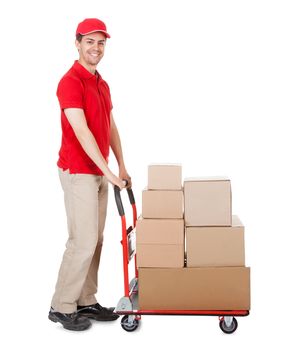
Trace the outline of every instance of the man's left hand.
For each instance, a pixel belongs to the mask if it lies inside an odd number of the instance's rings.
[[[123,167],[119,169],[119,175],[120,179],[125,180],[129,181],[128,182],[127,186],[126,187],[126,188],[130,188],[132,187],[132,183],[130,175],[128,173],[124,167]]]

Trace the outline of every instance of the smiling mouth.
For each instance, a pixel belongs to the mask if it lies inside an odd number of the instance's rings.
[[[90,52],[90,56],[95,57],[99,57],[100,55],[99,54],[91,53]]]

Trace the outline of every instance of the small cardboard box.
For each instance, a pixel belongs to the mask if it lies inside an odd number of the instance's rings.
[[[141,217],[137,220],[136,231],[136,241],[137,263],[138,267],[184,267],[184,219],[144,219]]]
[[[148,166],[148,190],[182,190],[182,170],[181,165],[177,164],[152,164]]]
[[[216,177],[209,177],[205,178],[193,178],[185,179],[184,184],[185,219],[185,226],[231,226],[232,222],[231,195],[231,187],[230,180],[226,178]]]
[[[142,195],[142,218],[170,218],[179,219],[183,218],[183,208],[184,204],[183,195],[183,191],[179,190],[150,190],[144,189]]]
[[[169,268],[175,268],[184,267],[184,245],[176,244],[138,244],[136,254],[137,252],[137,267],[149,267],[160,268],[164,267]]]
[[[223,266],[221,267],[230,266],[245,266],[244,228],[244,227],[240,220],[237,216],[233,216],[232,221],[232,227],[224,227],[220,226],[216,227],[187,227],[186,230],[187,267]]]
[[[174,269],[148,268],[139,268],[139,307],[143,310],[250,310],[250,268],[244,267],[213,267],[211,268],[178,268]]]

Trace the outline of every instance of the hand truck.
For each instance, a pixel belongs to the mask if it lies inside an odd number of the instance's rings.
[[[249,310],[166,310],[145,310],[139,309],[138,302],[138,292],[139,288],[138,279],[138,272],[136,260],[136,246],[135,242],[136,238],[136,232],[135,230],[137,218],[137,213],[134,195],[132,189],[128,188],[127,191],[130,203],[132,207],[133,215],[133,226],[127,227],[124,209],[120,194],[120,190],[118,186],[114,186],[115,199],[118,211],[121,218],[122,234],[122,238],[121,242],[122,246],[123,256],[124,288],[124,295],[119,301],[114,311],[116,314],[123,315],[121,322],[121,326],[125,331],[132,332],[138,328],[142,315],[194,315],[217,316],[219,317],[219,326],[224,333],[230,334],[236,331],[238,324],[235,316],[249,316]],[[129,280],[129,264],[133,258],[135,269],[134,276],[130,282]]]

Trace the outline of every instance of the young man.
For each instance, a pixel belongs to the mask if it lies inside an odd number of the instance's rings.
[[[119,316],[113,313],[114,308],[106,308],[97,303],[95,296],[97,289],[97,276],[103,240],[103,233],[106,215],[108,188],[108,182],[123,188],[123,179],[128,180],[128,187],[131,187],[131,179],[127,172],[125,167],[119,134],[112,113],[112,105],[109,87],[96,70],[97,65],[103,57],[107,38],[111,38],[104,23],[97,19],[92,18],[83,20],[78,26],[76,32],[76,44],[79,54],[79,58],[59,82],[57,93],[61,110],[62,140],[58,163],[60,180],[64,193],[69,235],[59,273],[49,315],[49,319],[54,322],[60,322],[64,328],[72,330],[85,330],[91,326],[89,318],[104,321],[116,320]],[[119,177],[113,174],[108,165],[108,159],[110,146],[116,158],[119,168]]]

